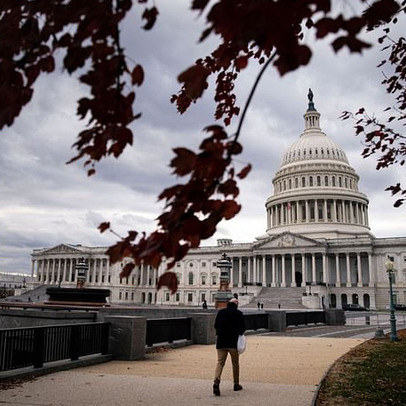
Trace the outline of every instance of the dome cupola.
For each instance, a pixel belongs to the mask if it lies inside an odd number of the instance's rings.
[[[306,234],[315,238],[330,238],[369,233],[368,216],[368,198],[357,190],[359,178],[355,171],[350,165],[343,149],[322,131],[320,125],[320,113],[316,110],[313,98],[313,92],[309,88],[308,97],[308,108],[304,115],[305,128],[299,139],[288,148],[283,157],[281,166],[273,180],[274,194],[268,198],[266,203],[268,223],[267,228],[267,235],[273,235],[288,231]]]

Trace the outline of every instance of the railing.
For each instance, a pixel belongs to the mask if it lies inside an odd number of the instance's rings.
[[[172,343],[178,340],[191,340],[191,318],[167,318],[165,319],[148,319],[146,322],[146,345],[150,347],[154,344],[163,343]]]
[[[322,323],[326,323],[325,312],[323,311],[312,311],[308,312],[296,312],[286,313],[286,326],[296,325],[302,325]]]
[[[268,314],[264,313],[260,314],[244,314],[245,329],[248,330],[257,330],[261,328],[267,329],[269,328],[268,323],[268,318],[269,320]]]
[[[0,330],[0,371],[4,371],[14,369],[33,366],[34,368],[38,368],[42,367],[44,363],[68,359],[75,360],[82,356],[101,353],[106,355],[108,351],[108,341],[109,323],[90,323],[88,324],[82,324],[60,325],[37,327],[9,329]]]

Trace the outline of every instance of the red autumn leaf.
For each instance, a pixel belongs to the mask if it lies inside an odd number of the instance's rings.
[[[208,87],[207,78],[211,72],[201,65],[196,65],[189,68],[183,72],[178,76],[178,81],[184,84],[184,90],[186,94],[190,99],[194,100],[200,97],[205,89]]]
[[[147,21],[145,25],[142,27],[146,30],[150,30],[154,25],[156,21],[156,19],[159,13],[157,8],[155,7],[153,7],[149,9],[148,8],[146,9],[145,10],[142,16],[142,18],[146,20]]]
[[[248,56],[240,56],[242,57],[237,58],[235,62],[235,65],[238,70],[240,70],[246,68],[248,64]]]
[[[165,272],[158,278],[157,289],[158,290],[162,288],[164,286],[168,287],[171,291],[172,295],[173,294],[177,292],[178,284],[177,275],[173,272],[168,271],[166,272]]]
[[[178,175],[183,176],[191,172],[195,166],[196,160],[196,154],[190,150],[185,148],[176,148],[173,150],[177,156],[171,160],[170,166],[175,170],[172,172]]]
[[[143,83],[144,79],[144,71],[141,65],[136,65],[131,74],[132,82],[133,85],[137,85],[139,86]]]
[[[228,220],[232,218],[240,211],[241,207],[240,205],[233,200],[227,200],[223,202],[223,204],[222,213],[225,219]]]
[[[251,170],[252,168],[251,164],[249,164],[241,170],[237,175],[238,178],[243,179],[246,177]]]
[[[100,233],[102,233],[108,229],[110,228],[110,222],[104,222],[100,224],[98,228],[100,231]]]

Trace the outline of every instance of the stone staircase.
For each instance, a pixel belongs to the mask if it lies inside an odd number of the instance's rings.
[[[243,305],[240,307],[247,308],[257,308],[257,302],[263,303],[264,309],[278,309],[280,304],[280,310],[293,309],[307,309],[302,304],[302,296],[305,291],[305,287],[263,287],[260,293],[256,296],[253,299],[249,304]]]

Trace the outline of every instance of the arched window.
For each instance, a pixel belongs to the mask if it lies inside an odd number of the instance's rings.
[[[335,187],[336,185],[336,180],[335,176],[332,176],[332,186]]]
[[[302,187],[305,187],[306,186],[305,177],[302,177]]]
[[[188,283],[189,285],[193,285],[194,277],[193,272],[189,272],[188,277]]]
[[[317,186],[321,186],[321,180],[320,176],[317,176]]]
[[[324,182],[325,186],[328,186],[329,185],[329,181],[328,176],[325,176]]]
[[[292,189],[292,181],[293,180],[289,179],[289,189]]]
[[[311,175],[309,178],[309,186],[312,187],[313,185],[313,178]]]
[[[298,188],[298,178],[295,178],[295,188]]]

